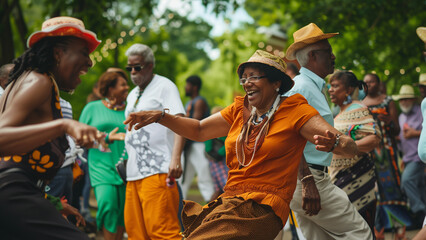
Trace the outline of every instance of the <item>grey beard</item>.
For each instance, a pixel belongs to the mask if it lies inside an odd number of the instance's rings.
[[[408,114],[412,109],[414,105],[413,103],[411,106],[404,106],[400,105],[400,107],[401,111],[405,114]]]

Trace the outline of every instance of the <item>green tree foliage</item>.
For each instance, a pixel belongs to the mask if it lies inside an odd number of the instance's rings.
[[[2,34],[0,42],[0,64],[8,63],[21,54],[26,48],[26,40],[33,31],[39,30],[42,22],[48,18],[54,17],[62,15],[75,17],[83,20],[87,29],[95,29],[99,38],[102,39],[108,36],[115,36],[121,27],[120,21],[125,18],[136,19],[146,16],[150,16],[154,7],[158,4],[158,0],[152,0],[136,1],[124,0],[120,1],[114,0],[99,0],[95,1],[73,0],[58,0],[54,1],[46,0],[34,0],[30,1],[18,0],[2,0],[0,10],[1,21],[0,28]]]
[[[109,67],[117,67],[124,68],[127,62],[127,58],[124,54],[125,50],[134,43],[143,43],[153,48],[156,58],[155,72],[173,80],[190,69],[204,72],[208,67],[210,60],[203,48],[206,44],[215,47],[215,42],[208,36],[212,27],[200,19],[189,20],[185,17],[169,11],[156,18],[153,12],[159,2],[158,0],[138,1],[123,0],[125,1],[109,0],[88,1],[76,0],[60,0],[56,1],[40,0],[25,1],[21,0],[2,0],[0,9],[1,17],[1,39],[0,54],[1,64],[8,63],[23,53],[26,48],[26,40],[31,33],[40,29],[42,22],[49,18],[62,15],[71,16],[82,19],[87,29],[94,31],[102,43],[91,56],[95,64],[86,75],[81,77],[82,81],[72,96],[64,92],[61,96],[72,103],[74,111],[74,117],[78,118],[86,102],[87,95],[91,93],[93,85],[104,71]],[[134,34],[129,35],[132,29]],[[183,87],[178,86],[183,91]]]
[[[356,1],[350,0],[324,0],[320,1],[312,0],[299,1],[295,0],[272,0],[267,2],[259,0],[246,0],[245,7],[249,14],[261,25],[267,25],[278,23],[287,28],[289,41],[285,47],[287,47],[293,42],[292,33],[298,29],[312,22],[316,23],[324,32],[340,32],[339,36],[331,41],[336,58],[336,67],[353,70],[361,80],[365,73],[375,71],[388,86],[388,94],[397,92],[402,84],[411,84],[418,81],[419,72],[415,69],[420,66],[422,72],[426,72],[422,53],[424,46],[416,34],[416,27],[426,24],[426,2],[422,0],[403,1],[399,0],[360,0]]]
[[[257,33],[255,27],[247,25],[233,31],[224,33],[222,36],[216,38],[220,52],[219,58],[213,61],[208,69],[198,74],[199,74],[203,81],[203,86],[201,90],[201,95],[206,97],[211,107],[216,106],[222,106],[224,107],[230,104],[236,95],[244,95],[244,92],[242,88],[239,84],[238,77],[236,71],[239,64],[248,60],[253,53],[259,48],[257,43],[266,41],[265,36]],[[181,78],[179,83],[182,84],[186,78],[193,73],[197,73],[195,68],[195,72],[191,72],[185,73],[185,79]]]
[[[183,73],[191,69],[199,71],[204,71],[207,67],[210,60],[205,51],[201,48],[205,44],[209,44],[214,48],[214,41],[208,36],[211,28],[208,24],[200,19],[190,20],[176,13],[167,10],[162,16],[158,18],[152,15],[134,20],[126,18],[121,21],[120,25],[122,26],[119,32],[112,37],[103,39],[103,42],[92,55],[96,64],[83,79],[85,79],[77,88],[73,96],[64,96],[65,99],[69,99],[73,106],[75,115],[77,118],[86,103],[86,96],[91,93],[92,87],[102,73],[109,67],[119,67],[123,69],[127,64],[127,58],[124,53],[133,43],[142,43],[148,45],[153,49],[156,60],[154,72],[164,76],[174,81]],[[117,44],[113,49],[109,42],[116,42],[121,39],[122,43]],[[183,85],[178,85],[183,97]],[[133,85],[129,80],[130,87],[134,87]],[[129,34],[133,31],[132,35]]]

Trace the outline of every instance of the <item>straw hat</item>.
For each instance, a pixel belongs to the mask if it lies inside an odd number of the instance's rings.
[[[286,58],[290,60],[294,60],[296,59],[295,54],[298,50],[303,48],[308,45],[319,41],[322,40],[327,39],[339,34],[340,33],[323,33],[323,32],[316,24],[312,23],[311,23],[306,26],[300,29],[293,33],[294,43],[289,46],[286,52]]]
[[[286,64],[283,59],[279,57],[262,50],[257,50],[249,59],[248,61],[241,63],[238,67],[237,72],[240,76],[243,73],[239,73],[244,69],[242,68],[245,64],[250,63],[259,63],[267,65],[275,68],[280,71],[282,84],[284,85],[284,92],[286,92],[292,88],[294,84],[294,81],[285,73],[286,69]]]
[[[394,95],[393,94],[392,99],[396,101],[403,99],[407,99],[416,98],[414,91],[414,88],[410,85],[409,85],[405,84],[407,85],[402,85],[400,91],[399,90],[399,95]]]
[[[37,31],[31,34],[27,41],[27,46],[30,48],[37,42],[46,37],[65,36],[72,36],[83,39],[87,42],[88,46],[90,52],[93,52],[100,43],[101,41],[97,39],[96,34],[91,31],[85,29],[84,23],[80,20],[72,17],[56,17],[47,20],[43,22],[41,31]]]
[[[420,73],[419,81],[420,82],[415,85],[419,86],[418,85],[426,86],[426,73],[422,73],[421,75]]]
[[[418,27],[416,30],[416,32],[419,37],[422,41],[426,43],[426,27]]]

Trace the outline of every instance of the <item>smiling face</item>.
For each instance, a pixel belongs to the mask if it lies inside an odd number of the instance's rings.
[[[74,90],[81,81],[80,76],[86,74],[88,70],[92,65],[92,62],[89,56],[89,50],[85,41],[81,39],[77,38],[71,38],[62,46],[55,47],[54,51],[54,55],[57,62],[58,63],[54,73],[58,86],[61,90],[68,91]]]
[[[329,93],[331,102],[341,107],[342,107],[343,103],[346,99],[348,94],[350,94],[350,89],[345,86],[343,82],[339,79],[337,78],[335,78],[330,81],[330,87],[328,91]]]
[[[272,83],[266,78],[260,78],[259,80],[253,81],[247,81],[242,85],[247,94],[248,100],[250,105],[256,107],[259,112],[263,113],[267,112],[272,105],[278,93],[277,93],[276,89],[280,87],[281,82],[277,81]],[[263,76],[266,74],[259,69],[248,66],[244,68],[242,78],[247,78],[253,76]]]
[[[120,102],[124,101],[127,97],[129,89],[128,83],[127,82],[123,77],[119,77],[117,80],[116,85],[112,87],[109,88],[108,95],[112,97],[117,99],[118,102]]]

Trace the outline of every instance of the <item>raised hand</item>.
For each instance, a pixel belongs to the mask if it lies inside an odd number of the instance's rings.
[[[136,131],[137,130],[145,126],[158,121],[161,117],[162,111],[156,110],[152,110],[154,111],[142,111],[138,112],[130,113],[127,118],[127,119],[122,123],[130,125],[128,126],[128,130],[131,131],[133,127]]]
[[[119,133],[116,132],[120,129],[117,126],[116,128],[112,130],[109,134],[109,139],[111,142],[114,141],[122,141],[126,138],[125,137],[126,134],[121,132]]]

